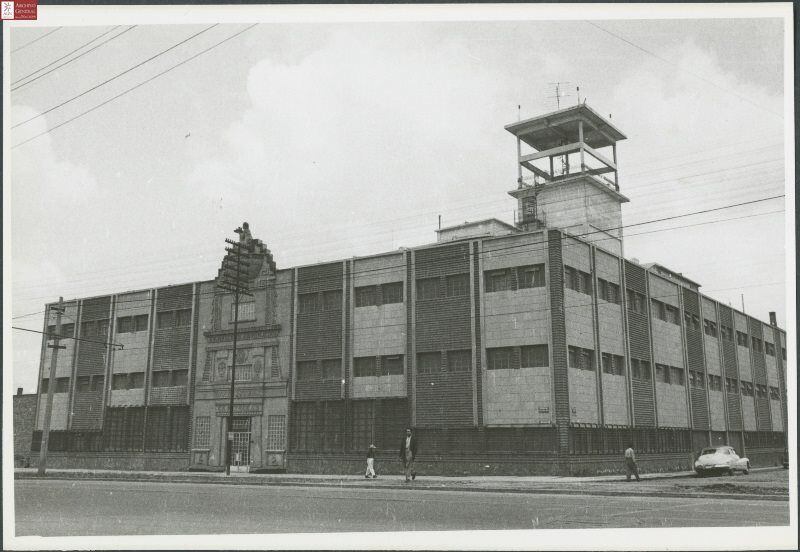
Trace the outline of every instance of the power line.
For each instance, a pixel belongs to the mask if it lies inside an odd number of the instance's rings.
[[[677,68],[678,69],[719,89],[735,96],[741,100],[746,102],[766,112],[783,120],[783,115],[772,111],[742,95],[719,84],[701,75],[682,68],[679,64],[661,56],[607,29],[591,21],[585,21],[585,22],[633,47],[646,53],[660,60]]]
[[[784,197],[785,193],[779,195],[747,201],[729,205],[645,221],[603,230],[598,230],[581,234],[564,235],[568,238],[580,238],[599,233],[605,233],[614,230],[660,222],[723,210],[762,202]],[[538,249],[542,250],[547,247],[548,241],[544,240],[520,244],[514,244],[481,252],[479,255],[485,255],[490,254],[494,257],[506,256],[517,254],[519,249],[529,249],[533,251]],[[769,213],[760,213],[693,224],[683,225],[643,232],[641,234],[647,234],[733,220],[739,220],[767,214],[773,214],[780,211],[773,211]],[[366,269],[353,271],[352,275],[395,270],[405,268],[405,263],[370,269]],[[342,277],[317,277],[315,278],[303,278],[304,282],[340,281]],[[464,256],[462,254],[439,257],[441,261],[460,259]],[[145,303],[152,300],[149,298],[142,299],[118,300],[117,303],[130,302],[138,302]],[[275,287],[290,286],[291,283],[275,284]],[[141,293],[149,290],[134,290],[129,293]],[[510,252],[500,253],[506,250],[518,250]],[[639,234],[632,234],[626,237],[633,237]],[[185,297],[190,297],[194,294],[186,294]],[[190,285],[195,282],[191,282],[183,285]],[[572,244],[565,244],[569,248]]]
[[[16,148],[37,138],[53,131],[83,116],[96,110],[146,84],[202,55],[228,41],[233,39],[259,24],[257,22],[201,51],[138,84],[87,110],[59,124],[13,146],[12,149]]]
[[[39,312],[35,312],[16,316],[12,316],[11,320],[28,317],[36,315],[45,313],[47,311],[37,311]]]
[[[46,336],[58,337],[60,339],[71,339],[76,341],[99,344],[104,346],[117,347],[120,349],[124,349],[124,345],[115,343],[92,340],[70,336],[58,335],[22,327],[12,326],[12,329],[45,335]]]
[[[66,58],[97,40],[119,28],[121,25],[117,25],[86,42],[77,48],[49,63],[35,70],[30,73],[11,82],[12,86],[32,76]]]
[[[46,110],[26,120],[11,126],[15,128],[45,115],[59,108],[64,106],[81,97],[130,72],[153,60],[182,45],[200,35],[219,25],[220,24],[214,24],[163,50],[143,61],[102,82],[74,96],[69,99]]]
[[[30,84],[59,69],[77,60],[100,47],[109,42],[123,35],[137,27],[137,25],[134,25],[121,32],[105,40],[75,57],[70,59],[63,63],[23,83],[11,88],[12,92],[17,90]]]
[[[50,31],[35,39],[25,44],[14,49],[12,49],[10,53],[14,53],[27,47],[33,44],[54,33],[63,27],[58,27]]]

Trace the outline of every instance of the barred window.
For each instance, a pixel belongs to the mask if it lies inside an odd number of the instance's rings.
[[[776,353],[775,346],[774,344],[769,342],[764,343],[765,347],[765,351],[767,355],[772,356],[774,357]]]
[[[354,377],[372,377],[377,376],[376,369],[376,357],[362,357],[354,359]]]
[[[770,386],[769,390],[770,394],[770,398],[773,400],[780,400],[780,392],[778,388]]]
[[[645,296],[642,294],[630,289],[626,289],[627,297],[627,309],[633,312],[644,314],[646,310]]]
[[[704,318],[704,333],[709,336],[717,338],[717,326],[715,322]]]
[[[161,370],[159,371],[155,371],[152,373],[153,377],[152,387],[166,387],[170,386],[171,380],[170,370]]]
[[[124,333],[128,333],[133,331],[133,317],[128,316],[124,317],[117,317],[117,326],[116,330],[118,334]]]
[[[692,330],[699,331],[700,328],[699,323],[699,316],[695,315],[685,311],[684,316],[687,330],[691,329]]]
[[[82,376],[77,378],[77,392],[88,392],[90,389],[90,376]]]
[[[651,379],[650,363],[648,361],[634,358],[631,358],[631,368],[633,380],[634,379],[645,381],[650,381]]]
[[[441,352],[429,352],[427,353],[419,353],[417,356],[417,372],[421,374],[431,374],[441,372],[442,369]]]
[[[731,327],[724,325],[720,325],[720,332],[722,339],[730,341],[733,341],[733,331]]]
[[[467,349],[465,350],[452,350],[447,352],[447,366],[448,372],[468,372],[471,370],[472,356],[471,350]]]
[[[620,303],[620,288],[618,284],[602,279],[598,279],[599,297],[606,302],[618,304]]]
[[[572,290],[589,295],[592,295],[592,278],[590,274],[568,266],[564,266],[565,276],[565,287]]]
[[[507,270],[497,270],[493,271],[488,271],[484,273],[484,282],[485,292],[489,293],[492,292],[505,291],[511,288],[509,281],[509,275]]]
[[[398,375],[403,375],[404,371],[403,360],[403,355],[393,355],[389,356],[385,356],[381,357],[381,376]]]
[[[112,390],[128,390],[128,385],[127,381],[128,379],[128,375],[124,373],[120,374],[114,374],[112,378]]]
[[[429,300],[438,298],[439,279],[436,278],[417,279],[417,300]]]
[[[754,337],[752,337],[752,343],[753,351],[758,352],[762,352],[763,350],[762,343],[761,339]]]
[[[465,296],[469,294],[470,290],[469,281],[469,274],[457,274],[455,275],[446,276],[446,291],[447,297]]]
[[[373,306],[377,304],[377,295],[375,286],[355,287],[355,306],[358,307]]]
[[[323,307],[325,311],[342,311],[342,290],[330,290],[323,292]]]
[[[602,353],[601,358],[602,358],[603,372],[608,374],[619,375],[624,375],[624,360],[622,356],[609,353]]]
[[[158,312],[157,315],[157,327],[160,329],[166,328],[174,326],[174,311]]]
[[[733,378],[726,378],[726,389],[727,393],[738,394],[739,390],[739,385],[737,380]]]
[[[594,364],[594,351],[578,347],[570,346],[568,347],[569,367],[579,369],[592,371],[595,369]]]
[[[276,451],[286,449],[286,415],[268,415],[267,434],[267,450]]]
[[[139,389],[144,387],[144,372],[133,372],[128,374],[128,389]]]
[[[382,284],[381,288],[382,292],[382,304],[403,303],[403,282],[395,282],[393,283]]]
[[[661,364],[656,364],[656,381],[664,383],[670,383],[670,371],[668,366]]]
[[[194,433],[194,448],[210,448],[211,426],[211,416],[199,416],[195,418]]]
[[[677,367],[670,367],[671,373],[670,380],[672,384],[683,386],[685,385],[684,380],[684,369]]]
[[[522,289],[526,288],[545,287],[544,264],[538,264],[536,265],[522,266],[517,268],[518,284],[518,288]]]
[[[246,302],[239,302],[238,307],[238,321],[251,321],[256,320],[255,309],[255,301],[248,301]],[[236,313],[235,308],[236,304],[234,302],[231,306],[231,321],[235,320]]]
[[[749,342],[747,334],[744,333],[737,330],[736,332],[737,342],[738,345],[747,348],[749,348]]]
[[[317,293],[306,293],[298,295],[298,306],[299,314],[309,314],[319,312],[320,310],[319,298]]]
[[[340,380],[342,376],[341,365],[341,358],[335,359],[326,359],[322,361],[322,373],[323,381],[336,381]]]
[[[137,332],[144,331],[148,330],[148,323],[149,315],[145,314],[140,315],[133,316],[134,323],[134,327],[133,331]]]
[[[520,364],[522,368],[533,367],[549,367],[549,360],[548,347],[545,343],[540,345],[536,345],[522,346],[520,350]]]
[[[489,348],[486,350],[487,356],[487,370],[512,369],[512,348],[508,347],[502,348]]]

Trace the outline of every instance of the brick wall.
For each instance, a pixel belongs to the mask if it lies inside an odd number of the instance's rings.
[[[488,425],[514,425],[551,424],[553,420],[550,396],[551,388],[550,368],[546,367],[503,370],[487,370],[484,375],[484,402],[485,406],[484,423]]]
[[[650,362],[652,371],[654,372],[650,350],[650,319],[648,314],[635,312],[627,304],[628,330],[628,338],[631,357]],[[654,382],[633,379],[632,384],[632,391],[634,420],[635,426],[650,427],[655,426]],[[644,268],[624,260],[625,279],[627,288],[643,295],[647,296],[646,272]],[[627,291],[623,290],[621,292],[624,296]],[[630,374],[630,363],[627,368]]]
[[[31,451],[31,441],[34,427],[37,398],[37,394],[26,394],[22,395],[14,395],[13,404],[14,466],[21,467],[25,465],[30,461]]]

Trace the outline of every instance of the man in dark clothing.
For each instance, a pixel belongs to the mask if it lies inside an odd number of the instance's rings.
[[[625,451],[624,456],[625,460],[626,472],[626,480],[629,481],[631,480],[631,474],[635,476],[637,482],[640,481],[639,471],[635,453],[631,445]]]
[[[411,428],[406,428],[406,435],[402,438],[399,453],[400,457],[403,462],[406,482],[415,479],[416,475],[414,468],[414,462],[417,452],[417,441],[413,433]]]

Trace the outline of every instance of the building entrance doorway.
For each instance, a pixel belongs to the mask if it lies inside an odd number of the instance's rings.
[[[231,429],[232,433],[231,462],[231,469],[238,468],[238,471],[245,471],[249,470],[250,460],[251,422],[251,418],[247,417],[234,417]]]

